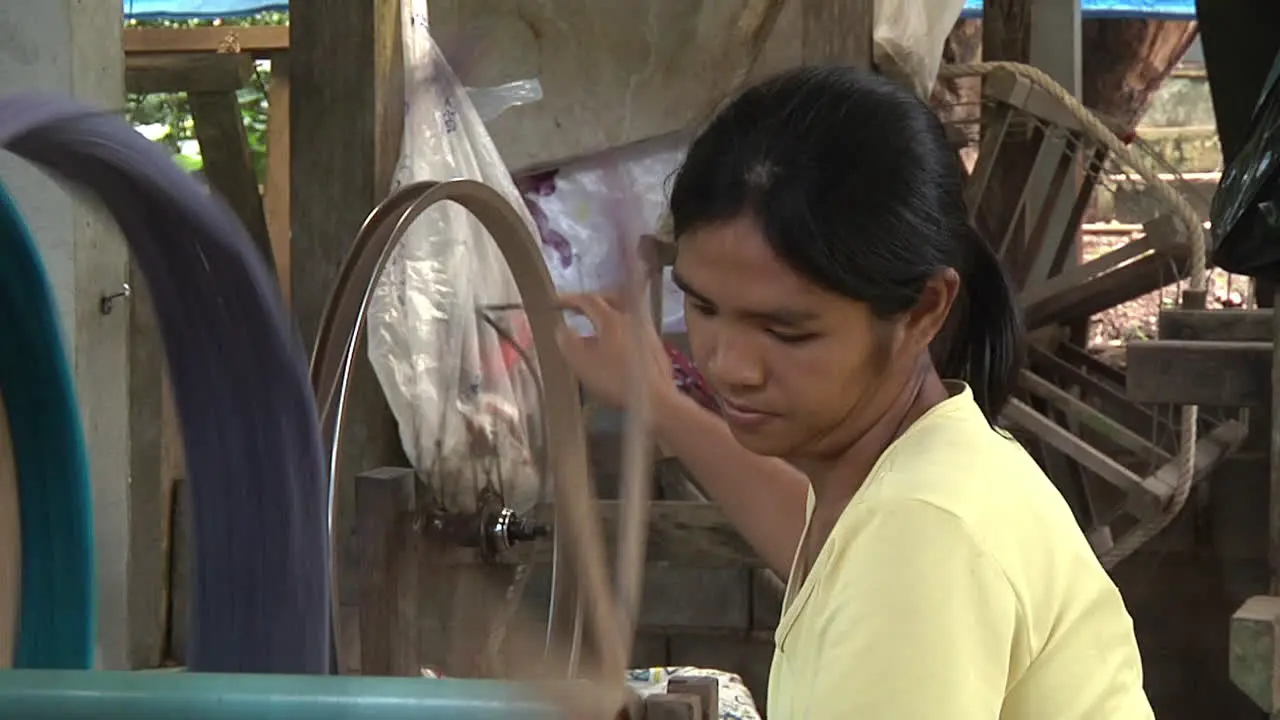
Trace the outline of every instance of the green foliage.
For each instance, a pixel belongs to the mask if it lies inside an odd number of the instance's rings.
[[[127,99],[126,116],[134,126],[157,125],[164,129],[164,135],[156,139],[176,153],[180,153],[184,141],[194,141],[194,126],[185,94],[131,95]],[[265,179],[266,151],[266,133],[268,106],[267,94],[270,78],[269,63],[259,62],[250,85],[237,94],[246,126],[253,162],[260,180]],[[128,27],[156,27],[175,28],[209,26],[249,26],[284,25],[288,23],[287,13],[267,12],[252,17],[217,20],[156,20],[128,21]],[[179,156],[179,162],[188,169],[197,170],[203,165],[196,151],[188,150],[187,154]]]

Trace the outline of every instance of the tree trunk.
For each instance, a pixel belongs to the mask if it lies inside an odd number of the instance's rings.
[[[1082,54],[1083,98],[1085,105],[1113,124],[1122,134],[1131,132],[1137,127],[1153,96],[1181,59],[1197,35],[1196,22],[1181,21],[1132,19],[1086,20],[1082,25]]]

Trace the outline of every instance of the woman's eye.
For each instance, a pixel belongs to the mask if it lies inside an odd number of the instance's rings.
[[[714,314],[714,309],[707,305],[690,301],[688,304],[689,308],[700,315],[709,316]]]
[[[768,330],[769,335],[779,342],[786,344],[799,344],[813,340],[818,336],[814,333],[786,333],[773,330]]]

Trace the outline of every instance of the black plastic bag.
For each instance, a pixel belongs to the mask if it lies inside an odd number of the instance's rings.
[[[1280,55],[1278,55],[1253,116],[1248,138],[1236,157],[1225,170],[1211,204],[1212,240],[1211,261],[1218,267],[1234,273],[1280,283],[1280,149]]]

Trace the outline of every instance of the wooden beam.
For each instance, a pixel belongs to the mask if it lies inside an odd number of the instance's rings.
[[[801,53],[802,62],[806,64],[849,64],[865,67],[871,67],[873,48],[872,38],[874,1],[870,0],[800,0],[802,28]]]
[[[128,59],[126,65],[126,92],[133,94],[196,92],[235,92],[247,84],[253,72],[253,58],[245,54],[190,54],[186,55],[149,55]]]
[[[1272,594],[1280,594],[1280,424],[1277,413],[1280,409],[1280,395],[1275,391],[1280,385],[1280,353],[1275,352],[1275,338],[1280,336],[1280,312],[1272,310],[1271,336],[1269,344],[1272,348],[1270,373],[1269,377],[1271,381],[1269,405],[1271,411],[1269,444],[1269,541],[1268,556],[1270,568],[1270,586]],[[1280,290],[1276,290],[1273,295],[1273,300],[1280,301]],[[1280,308],[1280,304],[1273,302],[1273,308]]]
[[[1189,404],[1217,407],[1265,407],[1270,403],[1272,343],[1251,342],[1156,340],[1132,342],[1127,347],[1127,380],[1126,393],[1132,400],[1143,403],[1184,405]]]
[[[293,5],[290,20],[290,54],[291,236],[307,240],[291,258],[292,307],[305,343],[315,342],[320,318],[342,262],[367,215],[388,194],[402,136],[405,101],[398,0],[309,0]],[[342,464],[338,469],[335,550],[338,556],[339,613],[342,627],[339,654],[345,672],[358,664],[357,636],[359,592],[355,571],[357,554],[352,513],[354,476],[371,468],[406,465],[397,427],[363,352],[357,359],[350,389],[347,423]]]
[[[354,493],[357,532],[360,539],[360,592],[359,615],[360,668],[363,675],[412,677],[419,676],[421,665],[418,658],[418,620],[420,548],[423,543],[414,529],[417,506],[417,480],[412,469],[383,468],[360,475],[356,480]]]
[[[1020,294],[1028,327],[1032,329],[1084,319],[1163,287],[1185,276],[1190,256],[1184,233],[1172,222],[1154,221],[1145,225],[1146,235],[1096,259],[1065,271],[1043,283]]]
[[[166,53],[190,53],[241,52],[258,56],[289,50],[289,26],[260,26],[169,28],[124,28],[124,46],[126,55],[136,55]]]
[[[1030,393],[1045,400],[1064,413],[1067,417],[1081,425],[1080,429],[1089,431],[1117,447],[1127,450],[1144,462],[1153,465],[1162,465],[1170,461],[1171,456],[1142,436],[1119,423],[1081,399],[1025,369],[1020,375],[1019,384]]]
[[[222,92],[188,92],[188,102],[192,116],[195,134],[200,146],[203,163],[203,172],[210,185],[227,201],[251,235],[266,261],[274,267],[271,239],[269,235],[244,121],[236,94],[232,91]]]
[[[1243,309],[1197,310],[1172,309],[1160,311],[1158,322],[1158,338],[1162,340],[1258,342],[1270,342],[1272,338],[1273,309]]]
[[[263,200],[268,233],[279,281],[286,300],[290,297],[291,282],[290,151],[290,87],[288,53],[280,52],[272,56],[271,78],[268,90],[267,158],[266,179]]]

